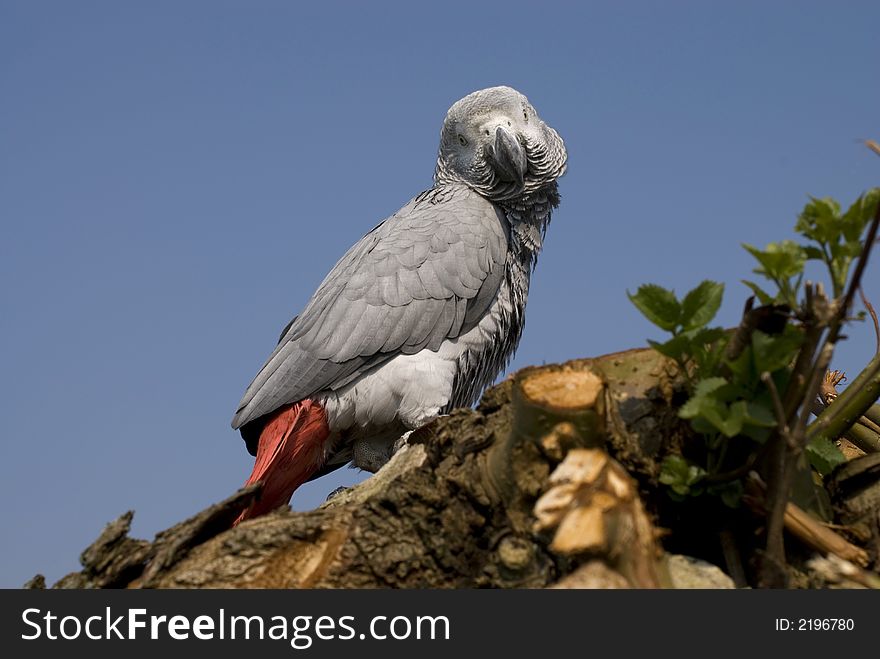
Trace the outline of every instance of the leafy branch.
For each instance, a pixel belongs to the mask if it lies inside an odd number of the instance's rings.
[[[743,281],[753,293],[746,306],[740,325],[732,331],[708,326],[721,305],[724,285],[706,280],[679,300],[674,292],[653,284],[644,285],[628,297],[650,321],[673,336],[665,342],[648,341],[659,352],[676,361],[686,378],[689,397],[678,413],[703,440],[702,450],[685,456],[669,456],[663,463],[660,478],[675,499],[716,494],[726,506],[735,507],[743,487],[742,479],[753,467],[762,473],[767,484],[767,514],[766,541],[759,583],[766,586],[784,585],[783,519],[795,475],[800,469],[803,453],[817,472],[824,476],[845,459],[833,441],[864,418],[863,428],[872,433],[872,421],[865,417],[880,394],[880,352],[842,394],[824,408],[814,405],[846,322],[880,226],[880,189],[869,190],[844,212],[834,199],[811,198],[797,219],[795,230],[803,241],[783,240],[760,249],[745,243],[744,248],[758,261],[754,272],[772,283],[771,292],[752,281]],[[828,272],[830,295],[823,284],[804,281],[804,268],[810,260],[823,264]],[[820,412],[816,422],[808,423],[812,412]],[[880,434],[873,434],[880,448]],[[870,440],[861,447],[872,448]]]

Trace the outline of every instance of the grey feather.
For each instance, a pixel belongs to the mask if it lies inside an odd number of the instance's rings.
[[[446,340],[459,338],[487,319],[469,339],[458,344],[451,394],[439,413],[474,403],[484,388],[504,369],[516,348],[523,329],[530,277],[553,209],[558,205],[557,179],[567,170],[567,153],[560,136],[540,119],[527,98],[509,87],[494,87],[469,94],[450,107],[443,124],[433,186],[365,235],[340,259],[301,313],[283,330],[280,342],[244,394],[233,420],[254,453],[261,424],[257,420],[285,404],[345,387],[399,355],[412,355],[426,349],[437,352]],[[329,449],[320,475],[357,456],[352,436],[344,436]],[[371,441],[399,437],[400,419],[388,426],[366,428]]]
[[[239,427],[287,403],[337,388],[400,352],[411,354],[426,347],[436,351],[444,339],[458,336],[473,327],[485,313],[501,284],[508,249],[509,227],[504,215],[490,202],[465,185],[453,183],[417,197],[367,235],[347,252],[325,279],[302,313],[297,317],[246,392],[233,419],[233,427]]]

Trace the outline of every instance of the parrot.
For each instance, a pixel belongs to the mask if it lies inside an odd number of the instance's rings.
[[[560,203],[557,181],[567,169],[567,153],[561,136],[541,119],[525,95],[506,85],[471,92],[450,106],[442,125],[433,184],[367,233],[340,258],[301,311],[282,331],[279,341],[243,395],[232,420],[256,462],[246,485],[261,482],[261,492],[234,524],[268,513],[285,504],[300,485],[348,464],[374,474],[405,442],[410,433],[456,408],[471,406],[508,365],[522,336],[530,280],[553,211]]]

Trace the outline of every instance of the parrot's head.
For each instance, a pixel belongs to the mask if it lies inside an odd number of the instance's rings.
[[[459,100],[449,109],[442,128],[435,179],[438,183],[462,181],[493,201],[511,200],[539,189],[561,177],[566,170],[567,156],[563,141],[555,130],[543,122],[525,96],[510,87],[500,86],[476,91]]]

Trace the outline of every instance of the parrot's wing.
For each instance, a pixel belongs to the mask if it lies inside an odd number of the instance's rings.
[[[232,422],[235,429],[284,405],[326,390],[338,389],[395,355],[416,353],[424,349],[438,350],[444,340],[459,336],[474,327],[487,312],[501,285],[508,250],[509,230],[503,211],[464,185],[446,185],[424,192],[370,232],[343,256],[317,290],[302,313],[289,324],[278,345],[243,396]]]

